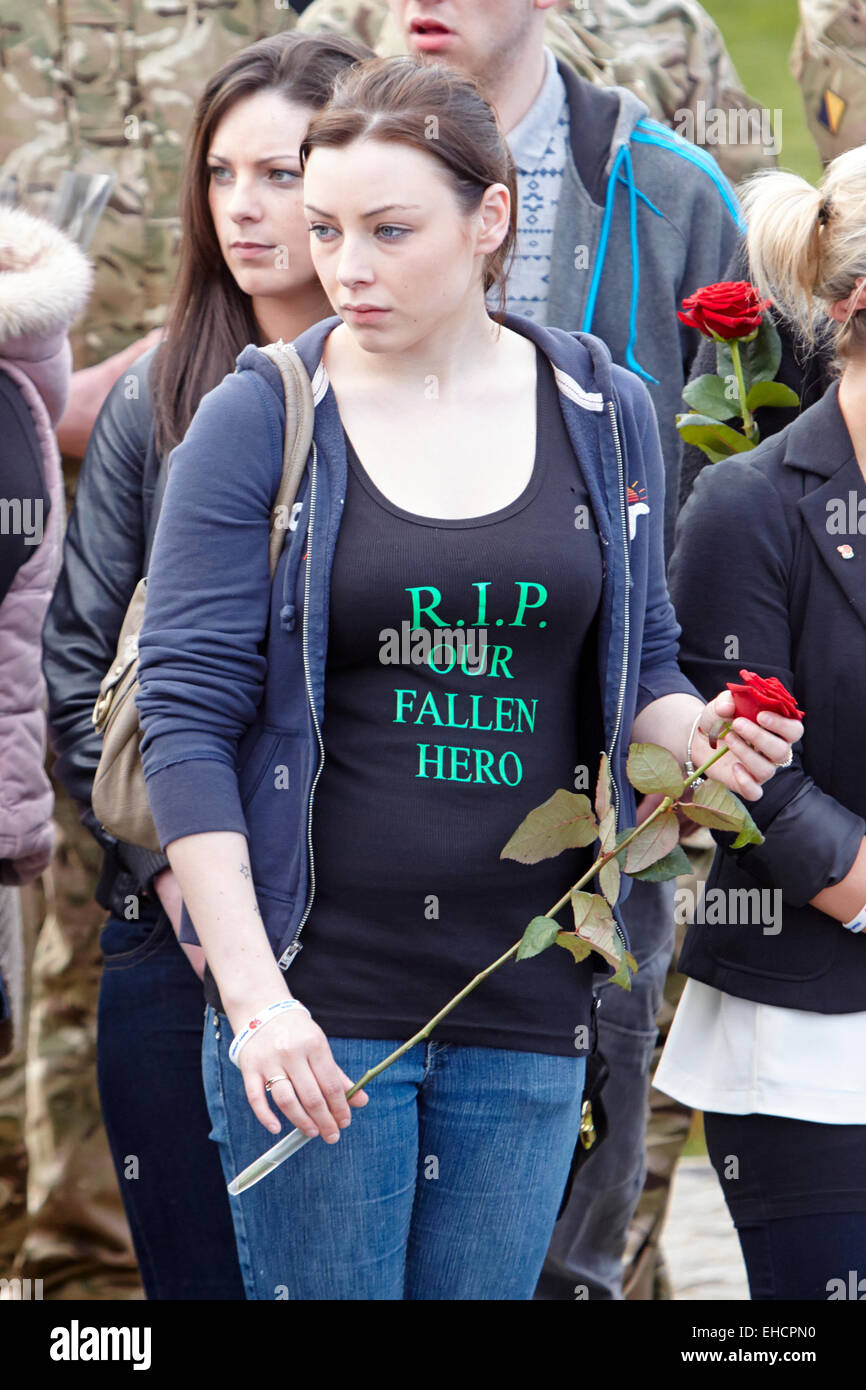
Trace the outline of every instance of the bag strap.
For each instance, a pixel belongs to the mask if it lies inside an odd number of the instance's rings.
[[[281,339],[260,349],[280,371],[284,387],[286,420],[284,438],[283,471],[271,512],[269,555],[270,574],[273,578],[285,541],[287,527],[278,524],[281,508],[291,510],[297,495],[312,441],[314,418],[314,404],[310,378],[296,350]]]

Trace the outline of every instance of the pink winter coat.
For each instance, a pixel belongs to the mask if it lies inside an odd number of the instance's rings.
[[[53,847],[53,793],[44,768],[45,745],[44,684],[41,669],[41,630],[58,569],[65,511],[60,458],[53,428],[65,409],[71,373],[71,351],[66,333],[86,304],[93,280],[89,262],[76,245],[53,225],[18,208],[0,207],[0,369],[14,381],[32,415],[40,447],[50,508],[42,538],[32,556],[20,567],[0,607],[0,876],[4,882],[24,882],[36,876],[49,862]],[[0,526],[9,525],[9,508],[0,511]]]

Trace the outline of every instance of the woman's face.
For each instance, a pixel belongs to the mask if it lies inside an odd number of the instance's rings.
[[[412,348],[481,299],[485,258],[500,244],[507,230],[509,202],[508,189],[497,183],[486,190],[476,213],[464,214],[440,161],[411,146],[369,138],[341,148],[314,147],[305,168],[304,201],[311,234],[311,258],[335,312],[341,316],[361,347],[372,352],[400,352]]]
[[[315,283],[316,277],[309,251],[309,233],[304,211],[298,150],[314,111],[286,100],[278,91],[266,90],[244,98],[231,107],[214,131],[207,157],[209,176],[208,202],[222,255],[241,290],[257,299],[284,299]]]

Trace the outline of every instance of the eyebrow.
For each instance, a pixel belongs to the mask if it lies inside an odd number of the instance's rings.
[[[391,203],[368,211],[362,214],[362,218],[368,218],[380,215],[394,209],[411,210],[415,210],[419,209],[420,205],[409,205],[397,203]],[[310,204],[305,204],[305,210],[327,218],[333,218],[333,215]]]
[[[255,166],[260,166],[280,161],[293,160],[298,161],[299,157],[297,153],[293,154],[275,154],[255,161]],[[216,160],[224,164],[232,164],[229,159],[214,152],[209,152],[206,158]]]

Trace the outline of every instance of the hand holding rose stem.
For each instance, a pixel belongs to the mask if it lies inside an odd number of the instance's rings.
[[[371,1081],[417,1044],[426,1039],[437,1025],[484,980],[517,954],[524,940],[525,934],[504,953],[476,976],[412,1037],[365,1074],[346,1091],[346,1100],[351,1099]],[[552,920],[584,886],[611,861],[622,857],[626,849],[640,836],[646,844],[648,830],[677,804],[677,795],[668,794],[642,823],[609,849],[601,852],[592,865],[543,917],[534,919],[534,924],[551,918],[551,935],[546,944],[552,944],[560,934],[559,926]],[[313,1138],[296,1128],[281,1139],[245,1169],[228,1184],[229,1195],[236,1195],[258,1182]],[[696,771],[682,781],[680,796],[705,774],[707,770],[730,750],[723,743]],[[628,988],[628,967],[637,968],[633,958],[623,952],[626,988]],[[727,721],[719,732],[720,739],[729,731],[731,721]],[[590,947],[584,937],[583,941],[588,955]],[[744,820],[750,820],[744,810]]]

